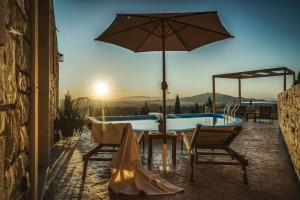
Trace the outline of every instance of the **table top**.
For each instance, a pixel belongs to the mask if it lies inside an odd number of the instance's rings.
[[[156,131],[149,131],[148,136],[162,136],[165,134],[157,131]],[[176,132],[174,131],[167,131],[167,136],[177,136]]]

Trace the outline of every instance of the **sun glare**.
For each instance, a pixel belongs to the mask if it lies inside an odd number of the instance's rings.
[[[102,82],[97,84],[96,83],[95,90],[96,94],[98,97],[102,97],[106,95],[107,95],[108,91],[108,87],[106,83]]]

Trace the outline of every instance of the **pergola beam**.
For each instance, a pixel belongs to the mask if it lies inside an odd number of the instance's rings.
[[[264,77],[275,76],[280,76],[285,74],[288,75],[293,75],[295,72],[286,67],[280,67],[278,68],[274,68],[258,70],[248,71],[231,73],[214,75],[215,77],[220,78],[237,78],[235,79],[254,78]]]
[[[221,78],[236,79],[242,79],[257,78],[267,77],[276,76],[284,76],[284,73],[275,73],[271,74],[268,74],[264,75],[260,74],[248,76],[244,75],[241,75],[237,76],[239,75],[227,76],[216,76],[214,77]],[[293,75],[293,73],[286,73],[286,75]]]

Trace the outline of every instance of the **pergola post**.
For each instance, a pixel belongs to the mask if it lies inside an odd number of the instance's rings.
[[[284,69],[284,91],[286,91],[286,69]]]
[[[212,104],[213,108],[213,113],[217,112],[216,111],[216,105],[215,90],[215,76],[212,76],[212,83],[213,97],[213,106]]]
[[[238,82],[238,90],[239,100],[240,105],[241,103],[241,80],[239,77]]]

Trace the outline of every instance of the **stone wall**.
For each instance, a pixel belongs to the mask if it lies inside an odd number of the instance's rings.
[[[29,180],[29,156],[30,106],[30,83],[31,57],[30,18],[30,0],[0,0],[0,200],[13,199],[27,199],[30,185]],[[52,44],[51,62],[52,60],[50,89],[51,97],[56,100],[51,100],[51,105],[52,117],[54,116],[56,109],[55,105],[56,101],[58,77],[58,66],[56,32],[54,16],[52,11]]]
[[[278,96],[279,120],[278,118],[279,125],[290,155],[293,164],[297,175],[300,181],[300,84],[298,84],[284,92],[280,93]]]
[[[0,160],[3,166],[0,166],[0,194],[0,199],[19,199],[27,196],[29,185],[29,124],[30,102],[30,44],[29,1],[19,0],[1,0],[0,3],[0,146]]]

